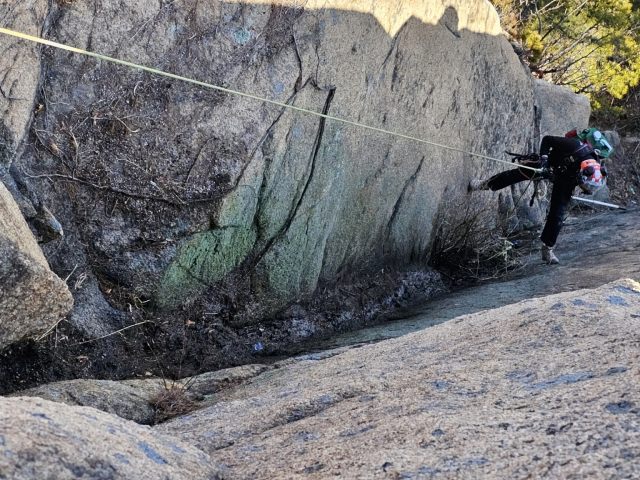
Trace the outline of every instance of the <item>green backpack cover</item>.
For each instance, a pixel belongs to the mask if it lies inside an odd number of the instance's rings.
[[[596,128],[589,128],[577,133],[577,137],[583,142],[587,143],[592,149],[597,149],[601,152],[601,156],[605,158],[609,157],[612,152],[613,152],[613,148],[602,133]]]

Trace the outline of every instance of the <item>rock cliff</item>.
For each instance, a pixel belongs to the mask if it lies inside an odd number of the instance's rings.
[[[502,157],[504,151],[534,151],[541,136],[587,125],[589,110],[585,97],[533,80],[500,32],[497,14],[486,1],[439,0],[271,2],[24,0],[0,5],[0,25],[307,109],[451,146],[446,150],[284,109],[3,36],[0,46],[0,179],[0,253],[0,393],[20,391],[0,401],[0,478],[70,478],[358,478],[637,477],[638,437],[637,324],[640,317],[640,286],[635,280],[610,280],[638,274],[637,213],[601,215],[570,224],[557,250],[570,265],[535,265],[511,275],[512,283],[482,286],[460,302],[460,294],[427,307],[422,318],[399,325],[392,336],[450,320],[433,328],[373,344],[385,335],[363,334],[360,344],[165,382],[151,373],[181,376],[290,352],[290,345],[374,319],[377,313],[442,293],[442,281],[426,266],[443,224],[456,224],[458,209],[484,208],[488,227],[518,219],[513,228],[539,224],[545,208],[544,197],[531,208],[521,202],[525,186],[466,197],[467,180],[506,168],[463,152]],[[47,332],[73,307],[56,333],[38,342],[22,340]],[[189,409],[193,411],[150,428],[132,423],[155,424]]]
[[[437,213],[447,209],[442,193],[462,190],[471,175],[495,171],[501,167],[468,156],[281,109],[99,61],[46,48],[42,50],[40,86],[26,75],[19,85],[30,85],[34,114],[22,149],[11,165],[24,191],[34,191],[64,227],[66,239],[43,247],[57,273],[83,279],[71,321],[90,335],[105,333],[104,320],[112,317],[111,327],[122,325],[114,309],[151,304],[163,308],[179,306],[208,291],[213,312],[231,302],[238,308],[229,321],[248,325],[316,292],[318,287],[393,266],[403,269],[427,260],[434,237],[433,221]],[[329,6],[317,2],[300,7],[293,4],[198,2],[63,2],[52,5],[42,26],[46,38],[317,111],[445,144],[463,150],[501,157],[504,150],[532,150],[536,143],[534,82],[499,32],[497,16],[487,2],[451,2],[437,1],[398,4],[345,2]],[[19,58],[11,66],[33,66],[35,58]],[[17,139],[23,127],[12,127]],[[220,293],[235,291],[230,300]],[[29,18],[39,27],[40,17]]]
[[[21,345],[1,357],[4,392],[36,385],[16,378],[24,371],[44,372],[50,381],[81,377],[121,378],[164,368],[177,376],[254,361],[256,355],[288,353],[291,344],[372,322],[388,310],[427,299],[445,290],[438,274],[426,267],[443,224],[457,225],[458,213],[484,207],[488,226],[528,227],[541,223],[545,199],[530,208],[521,199],[525,185],[472,199],[465,193],[469,177],[490,175],[506,166],[475,157],[268,105],[97,60],[3,37],[5,79],[2,91],[20,92],[20,98],[0,98],[5,113],[2,178],[40,242],[52,270],[67,280],[76,302],[63,330],[48,343]],[[31,0],[0,7],[1,24],[79,47],[388,130],[402,132],[461,150],[502,157],[504,150],[532,151],[539,140],[540,127],[560,104],[568,125],[586,125],[589,112],[582,97],[535,83],[499,31],[496,14],[487,2],[389,2],[355,2],[291,4],[216,2],[50,2]]]

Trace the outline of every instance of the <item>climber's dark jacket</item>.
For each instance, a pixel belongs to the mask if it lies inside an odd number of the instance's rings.
[[[588,147],[581,149],[584,144],[575,138],[545,136],[542,140],[540,148],[540,155],[548,155],[548,165],[553,175],[552,180],[553,186],[549,210],[544,228],[541,237],[542,242],[550,247],[554,246],[563,224],[565,212],[574,190],[578,183],[578,175],[580,171],[580,162],[588,158],[593,158],[592,150]],[[522,181],[542,178],[541,175],[530,170],[518,168],[500,173],[492,177],[488,183],[489,188],[494,191],[507,187]]]

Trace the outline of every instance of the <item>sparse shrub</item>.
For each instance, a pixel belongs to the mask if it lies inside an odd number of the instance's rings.
[[[165,389],[152,397],[149,401],[156,409],[156,423],[160,423],[174,417],[186,414],[198,408],[198,403],[190,399],[187,394],[187,387],[177,383],[173,382],[169,385],[165,385]]]
[[[522,264],[522,254],[513,248],[513,243],[507,238],[513,231],[509,226],[518,223],[513,221],[515,207],[499,216],[494,202],[472,201],[470,197],[464,193],[452,190],[444,195],[440,210],[436,216],[434,223],[434,237],[430,260],[430,264],[453,280],[474,281],[497,278]]]
[[[640,31],[637,26],[640,15],[640,2],[633,0],[490,0],[499,13],[503,28],[514,42],[520,44],[522,52],[521,56],[535,75],[557,84],[571,87],[575,92],[586,94],[591,98],[594,111],[609,103],[603,99],[621,99],[640,79]]]

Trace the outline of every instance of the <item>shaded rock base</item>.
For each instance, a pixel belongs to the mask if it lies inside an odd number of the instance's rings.
[[[98,339],[92,339],[68,322],[63,322],[40,342],[31,341],[13,345],[0,353],[0,396],[48,383],[79,378],[92,378],[110,380],[144,377],[148,372],[158,377],[179,378],[249,363],[272,363],[310,349],[310,345],[338,333],[378,323],[398,308],[419,304],[446,291],[439,274],[425,267],[399,271],[387,271],[324,288],[313,298],[299,302],[272,318],[250,325],[239,325],[232,322],[239,292],[220,291],[212,303],[204,299],[180,311],[162,313],[134,311],[113,327],[113,332],[128,328],[119,333]],[[227,305],[222,310],[217,302]]]

